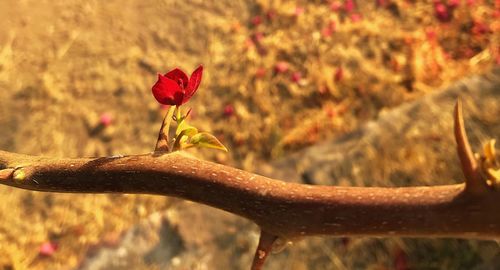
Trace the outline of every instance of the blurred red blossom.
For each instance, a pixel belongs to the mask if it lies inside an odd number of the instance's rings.
[[[499,0],[498,8],[497,9],[493,11],[492,16],[492,17],[496,19],[500,18],[500,2]]]
[[[337,113],[336,109],[332,106],[327,106],[324,110],[326,115],[327,115],[328,118],[334,118],[337,114]]]
[[[334,74],[334,78],[335,82],[338,82],[342,80],[343,76],[343,69],[344,68],[341,67],[337,68],[337,69]]]
[[[379,7],[386,7],[388,5],[388,1],[386,0],[376,0],[376,6]]]
[[[453,8],[455,8],[459,6],[460,4],[460,0],[448,0],[448,7]]]
[[[327,26],[322,29],[321,33],[323,37],[330,37],[336,30],[336,25],[335,21],[331,20],[328,24]]]
[[[333,34],[333,32],[331,28],[327,26],[328,27],[324,27],[321,31],[321,35],[326,38],[329,37]]]
[[[481,21],[477,20],[474,20],[473,22],[473,26],[471,31],[473,35],[480,35],[488,33],[490,29],[489,30],[489,26],[485,23]]]
[[[57,243],[53,242],[44,242],[39,248],[39,252],[38,252],[40,256],[49,257],[53,255],[56,251],[58,248],[58,247]]]
[[[275,68],[275,72],[278,73],[284,73],[289,70],[289,65],[288,63],[284,61],[279,61],[281,62],[276,63]]]
[[[430,41],[435,41],[437,36],[436,31],[434,29],[430,28],[428,28],[425,33],[426,33],[427,40]]]
[[[440,21],[443,22],[447,22],[451,20],[451,16],[447,6],[444,4],[440,2],[436,2],[434,5],[434,9],[436,18]]]
[[[267,10],[266,15],[267,19],[270,21],[274,20],[277,16],[277,14],[275,10],[272,9],[268,11]]]
[[[106,127],[112,124],[113,117],[112,116],[110,113],[102,113],[100,117],[99,122],[101,125]]]
[[[344,10],[349,13],[353,11],[355,7],[355,3],[354,0],[346,0],[344,4]]]
[[[337,1],[335,1],[330,4],[330,9],[335,12],[339,11],[342,6],[341,2]]]
[[[251,20],[251,23],[255,26],[257,26],[261,24],[262,22],[263,21],[261,16],[259,15],[254,16]]]
[[[302,7],[298,6],[295,8],[294,15],[294,16],[298,17],[302,15],[305,11],[306,10]]]
[[[261,32],[257,32],[252,35],[252,39],[256,44],[260,44],[264,38],[264,33]]]
[[[291,76],[291,80],[296,83],[300,82],[300,81],[302,78],[302,73],[298,71],[294,72],[293,72]]]
[[[265,76],[266,72],[266,69],[262,67],[260,67],[256,70],[255,75],[256,78],[261,78]]]
[[[158,74],[158,80],[152,88],[153,95],[158,102],[165,105],[174,105],[179,106],[187,102],[194,94],[198,88],[201,82],[203,70],[203,68],[201,64],[191,75],[189,79],[183,71],[177,68],[170,71],[164,75]]]
[[[362,20],[362,18],[361,14],[357,13],[352,13],[350,16],[351,20],[354,22],[358,22]]]
[[[234,115],[234,110],[235,112],[234,106],[230,104],[229,104],[224,107],[224,114],[226,117],[230,117]]]
[[[248,50],[254,47],[255,45],[254,40],[253,42],[252,38],[247,38],[245,41],[244,46],[243,46],[245,50]]]

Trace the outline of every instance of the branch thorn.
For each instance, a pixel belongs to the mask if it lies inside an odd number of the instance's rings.
[[[274,235],[262,230],[260,236],[259,242],[255,253],[251,268],[251,270],[261,270],[267,257],[271,251],[274,243],[278,238],[278,237]]]
[[[165,116],[162,123],[158,136],[157,142],[155,147],[154,152],[170,152],[171,149],[168,135],[171,121],[173,117],[173,115],[175,108],[174,106],[171,106]]]
[[[461,167],[465,177],[466,181],[466,191],[474,193],[484,193],[487,189],[486,183],[482,177],[467,136],[463,116],[462,102],[459,98],[455,106],[454,121],[454,132],[455,138],[457,145],[457,152],[461,163]]]

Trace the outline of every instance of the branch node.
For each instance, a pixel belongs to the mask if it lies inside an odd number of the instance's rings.
[[[262,269],[264,264],[267,257],[271,251],[274,243],[278,238],[278,237],[274,235],[262,230],[260,236],[259,242],[255,253],[251,268],[251,270],[260,270]]]
[[[487,191],[486,181],[482,176],[475,157],[473,153],[466,133],[463,115],[462,102],[459,98],[455,106],[454,121],[454,132],[455,138],[457,145],[457,152],[460,160],[461,166],[463,172],[465,177],[466,187],[466,191],[473,193],[483,193]]]

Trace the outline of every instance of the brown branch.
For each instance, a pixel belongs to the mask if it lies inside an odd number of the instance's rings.
[[[277,238],[286,239],[314,235],[357,236],[453,237],[457,238],[500,239],[500,191],[480,186],[486,185],[483,179],[477,175],[477,168],[465,132],[459,103],[455,115],[455,130],[458,152],[466,178],[466,184],[426,187],[391,188],[315,186],[283,182],[230,167],[187,157],[177,152],[168,154],[156,153],[118,157],[63,159],[29,156],[0,151],[0,183],[24,189],[55,192],[94,193],[126,193],[153,194],[177,197],[208,205],[248,218],[260,226],[262,233],[252,268],[260,270],[273,243]]]
[[[454,237],[487,239],[500,237],[500,216],[498,209],[500,194],[493,190],[487,190],[481,197],[471,196],[466,192],[463,184],[431,187],[386,188],[315,186],[283,182],[222,165],[186,157],[179,153],[159,155],[151,154],[116,157],[69,159],[56,159],[26,156],[0,151],[0,166],[17,169],[0,183],[24,189],[55,192],[98,193],[129,193],[154,194],[178,197],[216,207],[252,220],[267,232],[286,239],[307,235],[332,235],[341,236],[350,235],[383,236],[391,235],[421,237]]]

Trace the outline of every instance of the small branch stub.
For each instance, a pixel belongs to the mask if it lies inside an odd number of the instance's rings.
[[[267,232],[262,230],[260,236],[259,242],[255,253],[251,268],[251,270],[259,270],[263,269],[263,264],[264,266],[265,261],[272,249],[273,245],[278,238],[278,237]]]

